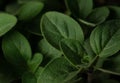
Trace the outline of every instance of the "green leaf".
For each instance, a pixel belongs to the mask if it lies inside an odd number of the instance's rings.
[[[37,82],[38,83],[66,83],[65,79],[70,75],[68,74],[72,75],[69,73],[75,71],[75,70],[68,62],[65,58],[58,58],[53,60],[45,67],[45,68],[42,72]]]
[[[110,6],[107,8],[109,8],[111,13],[111,17],[115,19],[120,19],[120,7],[114,6]]]
[[[64,38],[66,38],[78,40],[82,43],[84,39],[84,36],[81,28],[79,24],[71,18],[70,17],[65,15],[61,13],[55,12],[49,12],[45,14],[44,14],[41,21],[41,30],[44,37],[49,43],[58,49],[59,49],[59,42]]]
[[[5,57],[7,61],[11,63],[12,64],[21,66],[19,65],[21,65],[25,63],[29,60],[31,59],[31,53],[32,55],[31,50],[31,48],[28,41],[27,40],[23,35],[16,31],[12,31],[14,32],[11,32],[7,34],[3,37],[2,44],[2,49]]]
[[[13,4],[8,4],[5,9],[6,11],[7,12],[11,14],[16,15],[18,12],[18,10],[20,6],[18,3],[11,3]]]
[[[31,59],[28,63],[30,70],[34,73],[37,69],[41,63],[43,59],[43,55],[39,53],[35,53],[32,59],[32,61]]]
[[[120,20],[112,20],[110,21],[109,21],[96,27],[92,32],[90,38],[90,43],[93,50],[96,54],[98,56],[103,57],[107,57],[111,56],[120,50],[120,45],[119,47],[120,43],[120,32],[119,34],[120,30],[120,26],[119,28],[120,24]]]
[[[48,57],[52,59],[60,57],[62,54],[61,52],[52,46],[44,39],[42,39],[38,44],[38,48],[41,53],[45,55],[44,56]]]
[[[0,36],[4,35],[5,34],[15,26],[17,22],[17,18],[15,16],[5,13],[0,13]]]
[[[67,5],[74,16],[77,17],[84,19],[85,18],[91,13],[93,6],[93,0],[65,0],[67,1]]]
[[[38,15],[43,8],[44,4],[43,6],[43,3],[35,1],[31,1],[27,3],[26,3],[20,7],[18,14],[18,19],[21,20],[29,20],[33,18]]]
[[[67,39],[63,39],[60,43],[61,50],[62,50],[65,56],[68,60],[69,61],[74,65],[80,65],[81,64],[81,60],[84,55],[84,50],[82,46],[79,41],[75,40]]]
[[[22,79],[22,83],[37,83],[37,80],[35,76],[34,75],[34,74],[28,72],[24,74],[23,73]]]
[[[88,20],[89,22],[97,24],[97,25],[105,21],[106,19],[109,15],[109,9],[106,7],[98,7],[100,8],[95,8],[89,15],[87,18],[87,22]]]

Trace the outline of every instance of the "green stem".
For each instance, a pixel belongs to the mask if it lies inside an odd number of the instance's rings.
[[[102,72],[111,74],[120,76],[120,73],[118,73],[111,71],[104,69],[96,67],[93,67],[97,70],[102,71]]]
[[[95,57],[88,66],[88,68],[92,67],[98,59],[99,57],[100,56],[95,56]]]
[[[84,20],[80,19],[78,19],[78,21],[89,26],[94,27],[96,26],[96,24],[88,22]]]

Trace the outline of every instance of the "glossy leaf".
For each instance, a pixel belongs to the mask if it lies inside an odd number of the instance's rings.
[[[45,55],[44,56],[48,57],[52,59],[60,57],[62,54],[61,52],[52,46],[44,39],[42,39],[38,44],[38,48],[41,53]]]
[[[35,53],[32,59],[32,61],[31,59],[28,63],[30,70],[34,73],[37,69],[41,63],[43,59],[43,55],[39,53]]]
[[[84,18],[85,18],[91,13],[93,6],[93,0],[65,0],[67,1],[67,5],[72,13],[75,17]]]
[[[35,1],[31,1],[27,3],[26,3],[20,7],[18,14],[18,19],[21,20],[29,20],[33,18],[38,15],[43,8],[44,4],[43,6],[43,3]]]
[[[5,34],[15,26],[17,22],[17,18],[15,16],[5,13],[0,13],[0,36],[4,35]]]
[[[106,19],[109,15],[109,9],[106,7],[98,7],[100,8],[96,8],[91,12],[87,18],[88,21],[92,23],[99,24],[105,21]]]
[[[44,37],[49,43],[58,49],[59,49],[59,42],[64,38],[74,39],[79,41],[82,42],[83,42],[84,38],[82,30],[79,24],[71,18],[70,17],[60,13],[56,12],[49,12],[45,14],[44,14],[41,21],[41,30]]]
[[[42,72],[37,82],[38,83],[66,83],[65,79],[69,76],[70,72],[73,72],[74,70],[74,68],[70,65],[66,59],[62,58],[59,58],[55,59],[48,64]]]
[[[63,39],[60,44],[61,49],[63,52],[65,56],[68,60],[69,61],[73,64],[76,65],[80,65],[81,64],[81,60],[84,55],[84,50],[82,46],[79,41],[75,40],[67,39]]]
[[[120,26],[119,28],[120,24],[120,20],[113,20],[109,21],[103,24],[96,27],[92,32],[90,38],[90,43],[93,50],[96,54],[97,55],[101,57],[107,57],[111,56],[120,50],[120,45],[119,47],[120,43],[120,32],[119,34],[120,30]]]
[[[4,55],[7,60],[8,61],[13,64],[16,65],[21,65],[25,63],[26,62],[31,59],[31,53],[32,55],[31,50],[31,48],[28,41],[23,35],[16,31],[12,31],[14,32],[11,32],[5,35],[2,42],[2,48]]]
[[[34,75],[34,74],[28,72],[24,74],[23,73],[22,79],[22,83],[37,83],[37,80],[35,76]]]

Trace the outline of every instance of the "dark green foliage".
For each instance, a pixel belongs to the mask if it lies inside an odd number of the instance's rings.
[[[118,3],[113,5],[108,3],[107,2],[101,5],[94,0],[9,0],[11,1],[4,0],[0,0],[0,42],[1,46],[0,53],[0,83],[120,83],[119,79],[120,77],[120,8]]]

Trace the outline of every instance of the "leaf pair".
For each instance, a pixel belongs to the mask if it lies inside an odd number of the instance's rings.
[[[75,1],[71,0],[66,0],[67,5],[69,9],[72,13],[74,16],[75,17],[78,19],[80,18],[80,20],[79,21],[87,25],[94,26],[95,26],[105,21],[109,14],[109,11],[107,7],[102,7],[93,9],[93,0],[73,0]]]

